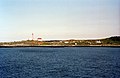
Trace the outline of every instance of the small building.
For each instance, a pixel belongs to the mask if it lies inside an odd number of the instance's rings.
[[[67,43],[66,44],[70,42],[66,41],[63,43]]]
[[[42,41],[42,38],[37,38],[38,41]]]
[[[96,43],[100,44],[102,42],[100,41],[96,41]]]

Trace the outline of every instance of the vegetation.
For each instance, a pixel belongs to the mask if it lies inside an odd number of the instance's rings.
[[[56,40],[44,41],[30,40],[23,41],[11,42],[2,42],[1,41],[0,46],[120,46],[120,36],[116,36],[112,37],[104,39],[90,40]]]

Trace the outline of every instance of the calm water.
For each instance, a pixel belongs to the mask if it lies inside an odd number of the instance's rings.
[[[0,48],[0,78],[120,78],[120,48],[101,47],[74,47],[56,48],[47,48],[31,47],[33,48],[28,47],[26,48]]]

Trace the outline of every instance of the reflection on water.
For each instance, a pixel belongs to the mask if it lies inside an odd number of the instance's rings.
[[[0,78],[119,78],[120,76],[120,48],[101,47],[73,47],[55,48],[43,48],[35,47],[29,48],[0,48]]]

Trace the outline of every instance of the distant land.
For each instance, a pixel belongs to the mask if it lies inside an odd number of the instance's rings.
[[[0,47],[30,47],[28,46],[35,47],[39,47],[43,46],[41,47],[48,46],[119,46],[120,48],[120,36],[113,36],[108,38],[102,39],[88,40],[77,40],[73,39],[67,40],[48,40],[44,41],[40,40],[42,41],[34,40],[27,40],[21,41],[7,42],[0,42]]]

